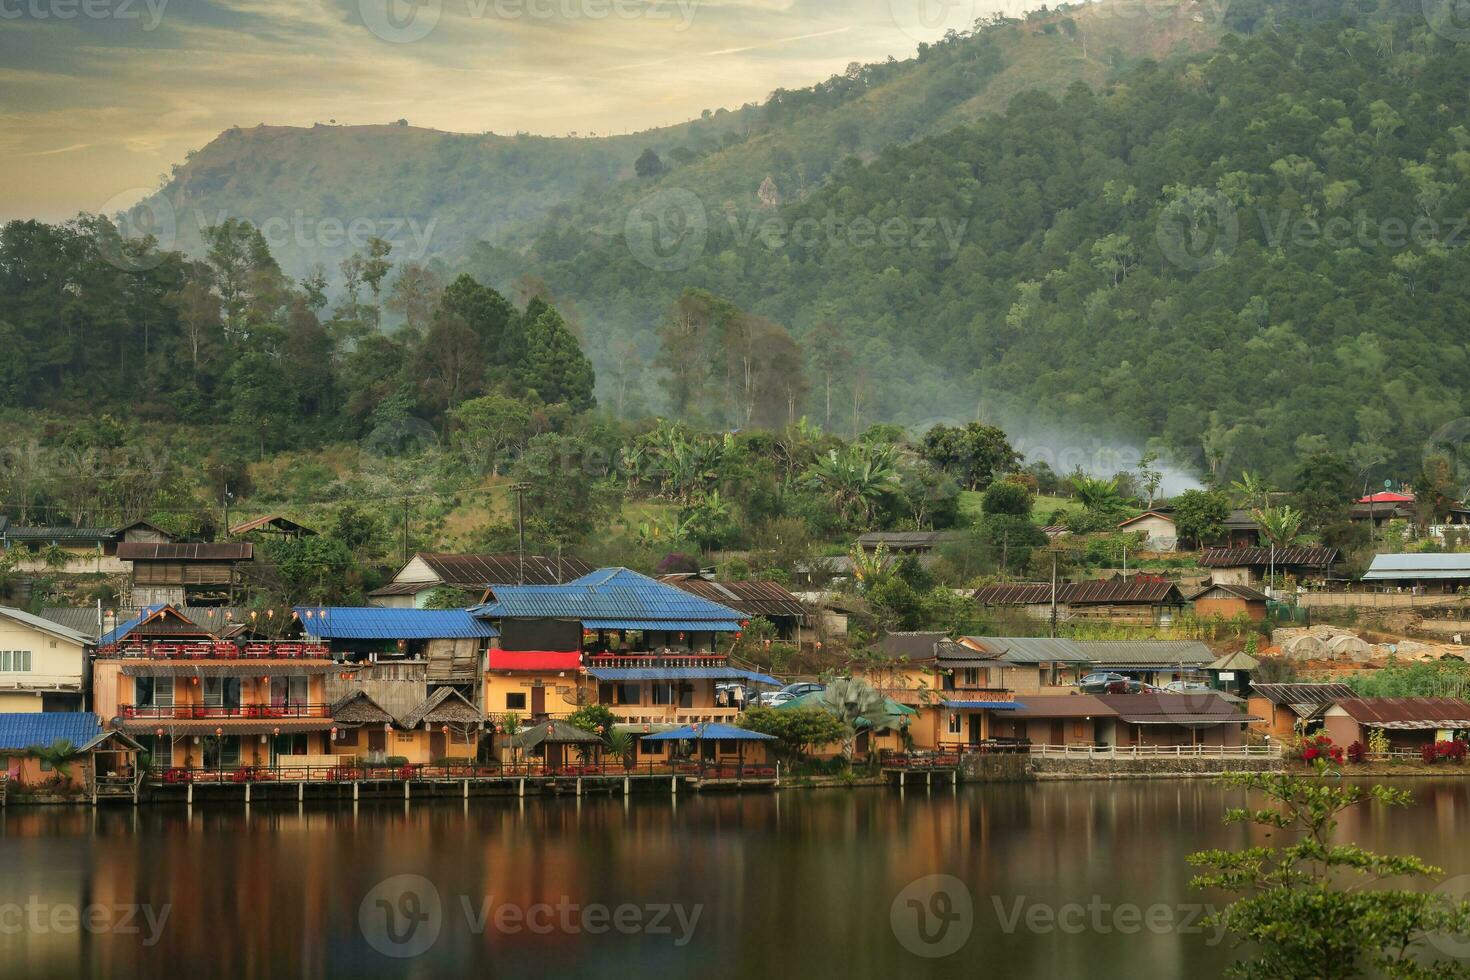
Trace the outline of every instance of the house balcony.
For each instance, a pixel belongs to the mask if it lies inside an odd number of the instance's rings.
[[[254,642],[241,645],[225,642],[153,642],[149,643],[126,643],[99,647],[96,656],[101,659],[198,660],[208,661],[330,659],[330,652],[325,645],[297,642]]]
[[[208,705],[202,704],[148,705],[119,704],[119,711],[123,720],[211,720],[222,719],[257,720],[331,717],[330,705],[323,703]]]
[[[733,722],[740,714],[739,709],[732,707],[711,707],[660,705],[606,705],[620,724],[691,724],[710,721]]]
[[[589,657],[586,662],[586,668],[624,669],[631,668],[711,668],[722,669],[730,666],[728,658],[723,655],[703,654],[671,655],[651,653],[643,654],[600,654]]]

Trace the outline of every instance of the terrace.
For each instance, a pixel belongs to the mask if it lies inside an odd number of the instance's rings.
[[[99,659],[194,660],[327,660],[330,656],[328,648],[322,644],[293,641],[250,642],[239,644],[223,641],[191,640],[176,641],[126,641],[99,647],[96,654]]]

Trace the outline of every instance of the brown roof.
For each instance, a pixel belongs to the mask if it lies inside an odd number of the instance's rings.
[[[1170,582],[1140,576],[1135,577],[1057,584],[1056,602],[1066,605],[1109,604],[1180,604],[1183,600],[1175,585]],[[1050,603],[1053,589],[1049,583],[1014,583],[984,586],[974,591],[973,598],[982,605],[1036,605]]]
[[[1263,697],[1275,705],[1306,705],[1323,704],[1355,698],[1355,693],[1349,685],[1341,683],[1252,683],[1251,694]]]
[[[401,726],[406,729],[416,728],[420,723],[479,723],[483,721],[482,713],[451,687],[439,687],[399,720]]]
[[[805,610],[798,599],[778,583],[759,581],[741,581],[723,582],[711,581],[689,573],[662,576],[660,580],[697,596],[753,616],[774,617],[805,617]]]
[[[1070,694],[1063,695],[1025,696],[1017,709],[1004,713],[1004,718],[1068,718],[1093,716],[1102,717],[1115,717],[1117,712],[1097,695]]]
[[[253,544],[248,542],[176,543],[122,542],[118,545],[117,556],[118,560],[133,561],[165,560],[170,561],[250,561],[253,557]]]
[[[1269,566],[1273,561],[1272,549],[1255,547],[1251,548],[1215,548],[1206,550],[1199,559],[1199,564],[1204,567],[1220,567]],[[1292,547],[1275,549],[1274,564],[1280,566],[1328,567],[1337,559],[1337,549],[1328,547]]]
[[[1195,601],[1205,597],[1212,592],[1220,593],[1225,597],[1232,597],[1251,602],[1268,602],[1268,597],[1260,591],[1247,586],[1227,583],[1216,583],[1205,586],[1198,592],[1190,596],[1191,601]]]
[[[1372,727],[1416,729],[1437,728],[1470,728],[1470,703],[1457,698],[1443,697],[1377,697],[1341,700],[1336,705],[1357,722]]]
[[[363,690],[357,690],[341,697],[331,705],[330,712],[334,720],[343,724],[380,724],[394,722],[393,717]]]
[[[314,536],[318,533],[314,530],[277,514],[271,514],[240,523],[228,529],[231,535],[240,535],[264,528],[271,527],[279,531]]]
[[[442,587],[442,583],[427,581],[420,582],[391,582],[368,593],[368,596],[416,595],[420,592]]]
[[[505,585],[515,584],[542,585],[558,584],[586,575],[596,569],[579,558],[568,556],[560,558],[525,554],[523,577],[521,558],[516,554],[457,554],[420,552],[416,556],[424,561],[445,584],[470,588],[479,588],[494,584]]]
[[[1135,724],[1179,724],[1194,725],[1228,723],[1243,723],[1263,720],[1244,713],[1231,701],[1214,692],[1202,693],[1148,693],[1099,696],[1108,706],[1114,709],[1121,720]]]
[[[948,642],[947,633],[934,631],[923,632],[892,632],[885,635],[871,646],[872,652],[880,658],[889,659],[906,659],[911,661],[932,660],[937,656],[937,646]]]

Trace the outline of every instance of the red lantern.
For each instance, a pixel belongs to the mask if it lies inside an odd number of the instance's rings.
[[[279,736],[281,732],[278,726],[273,729],[273,735]]]
[[[223,734],[223,728],[217,727],[214,734],[218,737],[221,737]]]
[[[338,734],[338,730],[335,726],[330,729],[330,735],[332,739],[336,738]]]
[[[157,728],[155,734],[159,737],[163,737],[165,733],[164,728]]]
[[[548,724],[546,730],[548,737],[554,734],[554,724]]]
[[[449,727],[446,723],[446,725],[441,726],[441,732],[447,735],[449,732]]]

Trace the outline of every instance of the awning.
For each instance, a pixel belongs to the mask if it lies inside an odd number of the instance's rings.
[[[974,701],[963,700],[959,701],[942,701],[943,707],[951,709],[962,709],[1016,710],[1026,706],[1021,703],[1010,701]]]
[[[780,686],[782,682],[771,676],[752,671],[730,668],[708,667],[622,668],[588,667],[587,674],[597,680],[608,681],[714,680],[740,680],[753,683]]]
[[[1224,724],[1242,724],[1263,722],[1261,718],[1244,714],[1235,714],[1227,716],[1206,714],[1202,715],[1183,714],[1165,715],[1130,715],[1119,713],[1119,719],[1129,724],[1144,725],[1176,725],[1202,727]]]
[[[715,740],[758,741],[774,740],[775,736],[719,723],[684,726],[675,730],[642,736],[642,741]]]
[[[488,668],[494,670],[575,670],[581,666],[581,651],[510,651],[492,648],[488,653]]]
[[[635,619],[585,619],[580,621],[584,629],[593,630],[636,630],[646,632],[740,632],[743,628],[739,620],[677,621],[666,621]]]
[[[160,728],[168,735],[214,735],[217,729],[222,731],[224,735],[250,735],[327,731],[335,726],[336,722],[329,718],[317,719],[291,719],[255,720],[245,722],[229,719],[198,720],[180,721],[170,719],[148,720],[130,720],[123,723],[122,730],[133,735],[155,734]]]

